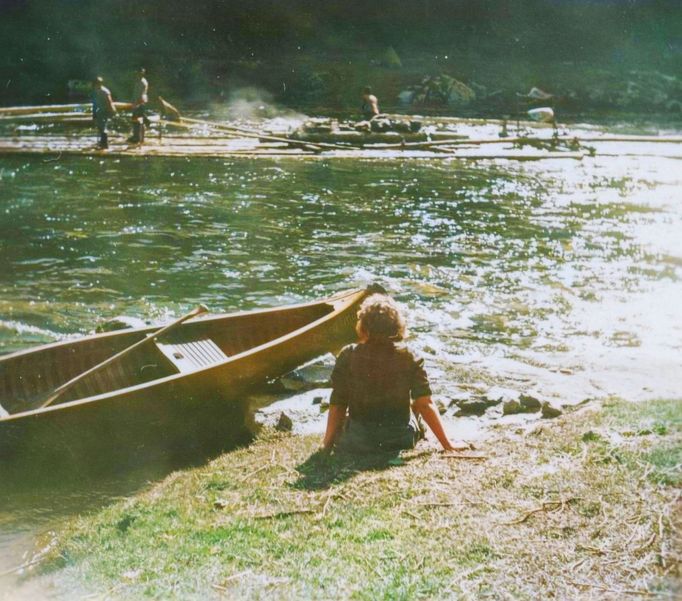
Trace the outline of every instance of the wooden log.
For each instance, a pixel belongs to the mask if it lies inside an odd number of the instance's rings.
[[[439,147],[466,147],[470,146],[475,147],[486,145],[500,145],[511,144],[537,146],[550,146],[565,147],[573,143],[584,141],[573,136],[568,136],[556,138],[550,137],[536,137],[520,136],[520,137],[469,139],[458,139],[438,140],[421,143],[407,143],[400,145],[374,145],[378,149],[407,149],[411,150],[418,149],[429,150],[437,152]]]
[[[83,129],[92,127],[92,119],[89,117],[84,117],[82,118],[74,118],[54,123],[49,123],[41,124],[37,123],[25,124],[16,124],[15,130],[21,131],[21,127],[31,127],[33,126],[50,127],[71,128],[73,130],[79,131]]]
[[[87,127],[92,126],[92,117],[72,117],[72,118],[55,121],[47,120],[43,121],[39,120],[29,120],[18,122],[3,123],[0,117],[0,125],[14,126],[16,128],[24,128],[32,126],[72,126]]]
[[[28,115],[48,113],[90,112],[92,109],[92,103],[75,103],[71,104],[43,105],[34,106],[0,107],[0,115]],[[133,107],[132,103],[122,102],[114,102],[114,106],[119,110],[129,110]]]
[[[158,100],[163,118],[169,121],[178,122],[180,121],[181,117],[180,113],[177,108],[160,96],[158,96]]]
[[[186,118],[180,118],[183,120],[179,121],[169,120],[164,118],[160,121],[163,125],[177,128],[187,130],[196,130],[197,126],[196,124],[184,122]],[[243,137],[234,132],[222,131],[226,136],[230,136],[234,138]]]
[[[246,146],[250,148],[259,147],[287,147],[285,143],[261,143],[251,138],[220,137],[216,138],[185,136],[164,136],[163,143],[169,146],[177,146],[192,147],[196,146],[217,147],[225,147]],[[14,135],[0,138],[5,143],[13,143],[29,145],[46,145],[68,141],[77,142],[87,137],[63,134],[56,135],[44,134],[37,134],[29,132],[25,135]],[[159,143],[159,137],[151,136],[148,143],[154,145]],[[95,135],[94,129],[92,135],[91,137]]]
[[[83,111],[73,111],[71,112],[62,112],[23,114],[0,114],[0,121],[29,121],[33,120],[38,121],[48,121],[52,120],[56,121],[61,120],[67,120],[71,118],[77,118],[88,117],[92,119],[91,113]]]
[[[325,149],[346,150],[350,147],[333,144],[323,143],[315,143],[293,140],[289,138],[268,135],[243,128],[216,123],[203,120],[181,117],[182,122],[199,124],[215,128],[224,131],[229,131],[238,132],[247,137],[253,137],[264,140],[278,142],[282,142],[308,149],[321,150]]]
[[[395,114],[381,114],[386,118],[398,120],[410,120],[419,121],[423,123],[432,124],[444,123],[468,125],[501,125],[506,122],[509,128],[517,124],[526,127],[545,129],[555,127],[551,124],[524,120],[518,120],[514,118],[504,119],[469,118],[463,117],[439,116],[407,115]]]
[[[218,141],[227,141],[239,139],[243,139],[245,140],[248,138],[241,138],[237,135],[229,133],[221,133],[217,132],[206,134],[191,133],[191,135],[182,134],[178,132],[179,133],[171,133],[163,135],[165,140],[203,140],[220,142]]]
[[[530,161],[552,159],[565,159],[582,160],[586,155],[580,152],[557,152],[535,153],[531,154],[527,153],[516,153],[512,152],[506,153],[491,153],[485,154],[481,153],[461,152],[456,152],[457,149],[453,149],[454,152],[450,155],[453,158],[460,158],[470,160],[488,160],[499,159],[525,161]]]
[[[580,136],[576,138],[579,142],[644,142],[677,144],[682,143],[682,136],[660,136],[638,135],[606,135],[602,136]]]
[[[518,138],[491,138],[474,140],[470,139],[455,138],[436,140],[421,142],[407,142],[403,144],[374,144],[371,148],[382,149],[432,149],[441,146],[449,146],[460,145],[465,146],[470,145],[474,146],[488,144],[493,144],[516,143],[530,138],[516,137]],[[542,140],[551,141],[551,138],[543,138]]]
[[[652,157],[664,159],[680,160],[682,159],[682,155],[659,154],[651,153],[644,153],[640,152],[634,153],[611,153],[597,152],[594,156],[605,157]]]
[[[450,130],[445,130],[443,131],[432,131],[428,133],[428,135],[432,141],[442,140],[459,139],[464,140],[470,138],[470,135],[464,133],[460,134]]]
[[[640,142],[669,143],[673,144],[682,143],[682,136],[593,136],[568,135],[556,138],[546,137],[531,137],[527,136],[500,138],[439,140],[421,143],[406,143],[402,145],[376,145],[382,148],[402,148],[407,147],[412,148],[442,146],[459,146],[512,143],[516,144],[551,143],[555,142],[560,143],[620,142],[624,143],[631,142],[635,143]]]
[[[168,127],[174,127],[179,129],[188,130],[192,130],[196,128],[189,124],[168,120],[163,118],[158,122],[162,125]]]
[[[80,103],[78,104],[71,104],[49,105],[34,106],[4,107],[0,108],[0,115],[25,115],[47,113],[58,113],[91,110],[91,104]]]
[[[382,149],[423,149],[441,146],[477,146],[489,144],[525,144],[542,143],[551,144],[554,140],[558,143],[585,143],[608,142],[633,143],[664,143],[677,144],[682,143],[682,136],[612,135],[595,136],[573,135],[568,135],[556,138],[546,137],[531,137],[527,136],[500,138],[470,139],[455,139],[437,140],[426,142],[407,142],[403,144],[374,144],[371,148]]]
[[[383,132],[369,132],[342,130],[340,131],[318,132],[298,131],[286,137],[290,139],[314,144],[323,143],[335,144],[342,143],[351,146],[360,147],[376,143],[397,144],[401,144],[405,141],[416,142],[428,142],[429,139],[426,133],[402,132],[391,131]],[[449,137],[455,137],[454,134]]]

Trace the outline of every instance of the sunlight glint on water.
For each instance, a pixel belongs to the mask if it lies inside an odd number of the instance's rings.
[[[79,159],[41,163],[4,159],[0,165],[0,238],[2,246],[0,277],[0,349],[7,351],[93,330],[99,320],[126,313],[154,321],[166,319],[200,301],[217,310],[246,309],[306,299],[379,279],[409,308],[415,345],[424,349],[439,374],[435,386],[444,394],[456,379],[447,367],[452,357],[504,357],[583,369],[607,350],[628,349],[644,359],[675,351],[681,336],[673,299],[680,291],[682,211],[675,197],[677,161],[603,158],[598,160],[470,165],[453,162],[252,161],[120,160]]]

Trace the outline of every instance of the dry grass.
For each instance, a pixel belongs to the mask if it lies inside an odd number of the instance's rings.
[[[513,431],[501,434],[481,449],[489,458],[485,461],[465,461],[437,452],[427,445],[397,458],[371,458],[362,462],[315,455],[318,439],[268,433],[250,447],[224,455],[204,468],[174,474],[148,492],[76,522],[59,535],[50,563],[42,568],[65,590],[84,587],[114,598],[385,599],[602,599],[673,598],[679,592],[681,403],[662,401],[639,406],[614,401],[602,410],[585,409],[539,427],[523,438]]]

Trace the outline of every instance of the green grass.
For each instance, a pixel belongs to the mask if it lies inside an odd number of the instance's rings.
[[[638,403],[627,403],[615,399],[605,402],[604,411],[604,418],[606,423],[614,427],[619,427],[624,430],[635,430],[639,433],[645,433],[649,430],[659,434],[665,434],[669,429],[678,433],[682,432],[682,401],[655,400]]]
[[[605,422],[613,429],[617,430],[622,436],[641,439],[631,448],[626,444],[621,452],[621,460],[644,465],[649,479],[653,482],[669,486],[682,486],[682,443],[682,401],[674,402],[658,400],[639,404],[630,404],[611,401],[605,405]]]
[[[483,445],[488,461],[466,461],[449,458],[427,445],[402,455],[401,462],[375,456],[361,461],[316,455],[317,438],[266,433],[250,447],[228,453],[202,468],[176,473],[142,494],[75,521],[56,535],[56,546],[40,570],[55,581],[57,590],[90,590],[122,598],[204,599],[209,598],[290,599],[457,599],[500,598],[500,590],[512,599],[564,598],[579,599],[637,597],[632,591],[672,598],[680,550],[674,543],[680,515],[673,512],[680,481],[682,404],[673,400],[635,405],[611,400],[599,411],[589,407],[541,425],[522,439],[512,432],[500,434]]]

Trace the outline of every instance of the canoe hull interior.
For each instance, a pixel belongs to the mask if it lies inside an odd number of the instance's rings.
[[[123,331],[92,336],[69,342],[47,345],[31,351],[16,353],[0,359],[0,402],[6,410],[13,414],[37,408],[47,396],[58,387],[117,353],[138,342],[154,332],[155,328],[137,328]],[[331,313],[334,307],[323,302],[299,308],[221,316],[189,322],[179,327],[164,338],[164,342],[180,344],[187,341],[208,340],[221,351],[226,359],[268,343],[305,326]],[[180,370],[153,343],[149,343],[112,365],[86,378],[59,399],[59,403],[96,396],[105,393],[155,381],[178,374]]]
[[[79,356],[78,342],[43,347],[35,352],[44,365],[62,372],[49,378],[29,374],[30,351],[2,359],[4,391],[16,389],[16,374],[33,378],[22,389],[31,398],[15,400],[13,415],[0,420],[0,468],[27,457],[50,463],[59,449],[63,459],[82,459],[86,450],[91,460],[96,452],[110,454],[138,445],[142,450],[152,439],[180,452],[184,447],[213,441],[243,426],[245,415],[234,409],[250,388],[270,378],[275,378],[324,353],[338,349],[353,340],[357,308],[365,293],[355,291],[332,303],[323,302],[285,309],[196,320],[180,327],[172,339],[182,345],[182,340],[203,339],[207,334],[227,356],[226,360],[186,373],[179,373],[170,362],[163,364],[163,354],[154,349],[154,353],[142,354],[128,366],[87,384],[80,391],[95,389],[97,395],[65,401],[45,409],[15,413],[20,402],[31,402],[60,380],[66,381],[89,364],[81,357],[66,369],[58,365],[58,356]],[[93,351],[88,363],[93,364],[149,334],[149,329],[89,337],[80,341],[90,353],[98,342],[107,344],[107,353]],[[106,388],[120,381],[130,385],[102,392],[96,387]],[[15,374],[15,382],[8,384],[10,372]],[[147,379],[152,372],[160,377]]]

